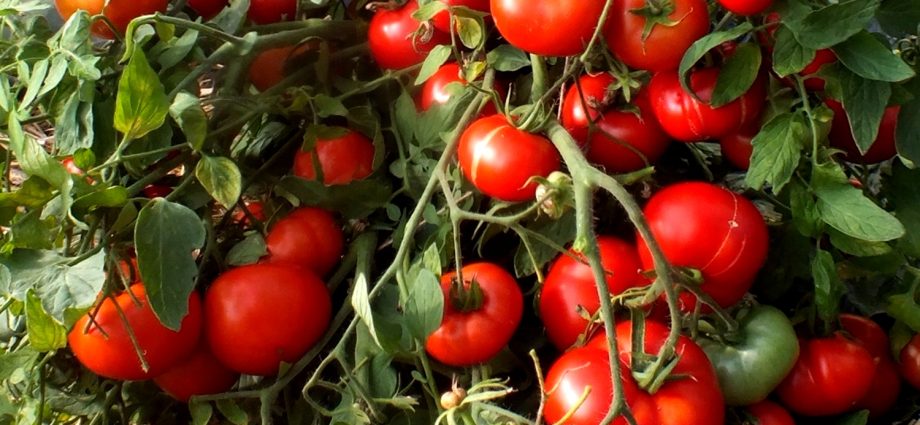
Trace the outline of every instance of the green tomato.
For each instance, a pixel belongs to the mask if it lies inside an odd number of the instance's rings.
[[[698,343],[706,353],[716,370],[726,403],[735,406],[749,405],[762,401],[775,389],[794,366],[799,354],[799,346],[797,336],[789,319],[778,309],[768,306],[759,306],[748,311],[739,321],[739,329],[737,333],[725,336],[721,341],[702,337]]]

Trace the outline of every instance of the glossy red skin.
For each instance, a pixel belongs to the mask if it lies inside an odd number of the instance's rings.
[[[629,111],[612,110],[605,112],[601,119],[596,122],[596,130],[590,136],[586,154],[589,161],[602,166],[610,173],[624,173],[638,170],[653,164],[664,154],[671,142],[671,138],[662,130],[652,112],[652,107],[648,98],[647,90],[642,89],[632,104],[639,109],[639,114]]]
[[[840,314],[839,321],[842,329],[859,342],[867,349],[874,358],[882,359],[886,359],[890,358],[889,338],[881,326],[869,318],[853,314]]]
[[[165,197],[172,193],[173,188],[165,185],[157,184],[152,184],[143,188],[142,192],[144,196],[151,199],[161,197]]]
[[[903,378],[912,386],[916,389],[920,389],[920,334],[916,334],[911,339],[901,350],[899,356],[899,370]]]
[[[561,253],[550,268],[541,290],[539,302],[539,312],[547,331],[548,338],[560,351],[564,351],[577,341],[579,335],[588,330],[588,322],[578,313],[579,305],[590,315],[595,313],[601,307],[593,272],[580,254],[577,258]],[[608,287],[610,295],[617,295],[629,288],[645,285],[646,280],[641,274],[641,264],[634,246],[618,238],[610,236],[599,236],[598,241],[601,262],[606,273]],[[571,256],[576,254],[570,251]]]
[[[693,71],[690,80],[690,86],[703,102],[697,100],[680,86],[679,78],[676,71],[668,71],[655,74],[648,87],[654,113],[663,130],[672,137],[680,141],[689,143],[724,137],[758,120],[763,109],[766,95],[766,86],[763,78],[758,78],[749,91],[734,101],[718,108],[713,108],[708,104],[715,88],[719,72],[718,68],[706,68]]]
[[[66,21],[78,10],[86,10],[90,16],[102,14],[110,20],[119,34],[124,34],[131,20],[139,16],[151,14],[158,12],[165,12],[168,4],[168,0],[55,0],[55,6],[62,19]],[[91,32],[96,36],[108,39],[114,39],[115,37],[110,28],[102,21],[98,21],[91,26]]]
[[[745,170],[749,169],[753,150],[752,140],[759,132],[761,128],[758,124],[757,126],[748,126],[719,139],[723,158],[727,159],[729,163],[740,169]]]
[[[246,374],[267,376],[276,374],[281,361],[293,363],[306,353],[324,334],[330,322],[332,306],[329,294],[323,282],[310,271],[290,265],[268,264],[253,264],[229,270],[218,277],[207,291],[204,304],[205,322],[205,333],[214,356],[223,364],[232,370]]]
[[[186,402],[194,395],[205,395],[222,393],[232,388],[239,378],[239,374],[227,368],[218,361],[211,352],[206,342],[202,341],[198,348],[188,357],[165,373],[155,378],[154,383],[167,394],[179,401]]]
[[[673,0],[674,10],[668,17],[673,21],[680,21],[671,26],[656,25],[644,41],[643,36],[646,19],[630,11],[645,7],[645,0],[620,0],[614,1],[604,33],[609,48],[619,59],[632,68],[656,72],[676,69],[686,51],[694,42],[707,34],[710,27],[709,14],[705,0]]]
[[[434,46],[441,44],[450,44],[451,40],[450,34],[441,31],[435,30],[429,34],[429,38],[425,40],[412,36],[421,24],[411,16],[418,8],[417,0],[411,0],[402,7],[394,10],[383,8],[378,9],[370,21],[368,29],[368,42],[372,56],[381,68],[397,70],[407,68],[422,62]]]
[[[188,313],[181,322],[179,332],[172,331],[161,324],[150,307],[143,284],[137,283],[130,286],[131,293],[138,299],[138,305],[129,293],[118,294],[113,303],[112,298],[106,298],[93,317],[93,323],[84,334],[94,309],[79,319],[68,335],[69,346],[80,363],[96,374],[108,378],[122,380],[143,380],[155,377],[167,371],[193,352],[197,346],[202,329],[202,310],[200,298],[194,291],[188,301]],[[119,314],[115,302],[122,309],[150,368],[144,371],[124,323]]]
[[[441,0],[450,7],[463,6],[477,11],[489,13],[490,11],[490,0]],[[450,13],[447,11],[442,11],[434,16],[431,20],[432,25],[438,30],[446,33],[450,33]]]
[[[455,62],[451,62],[443,65],[424,83],[417,99],[417,105],[419,110],[426,111],[436,104],[446,104],[452,96],[451,92],[447,90],[448,85],[455,82],[466,86],[467,82],[462,76],[462,71],[459,65]],[[485,105],[480,114],[482,117],[496,114],[498,112],[492,101]],[[500,96],[504,96],[505,90],[496,85],[492,88],[497,91]]]
[[[250,6],[247,17],[254,23],[258,25],[262,25],[292,20],[296,17],[297,7],[297,0],[250,0]]]
[[[897,400],[900,390],[900,377],[889,350],[890,342],[887,334],[877,323],[869,318],[852,314],[841,314],[839,318],[841,328],[866,348],[872,356],[877,365],[877,369],[870,388],[865,397],[857,403],[858,408],[868,409],[872,417],[879,417],[888,411]]]
[[[361,180],[369,176],[373,172],[374,148],[373,142],[362,134],[353,130],[347,130],[346,134],[337,138],[317,140],[314,151],[297,150],[293,168],[294,175],[309,180],[316,180],[316,173],[314,169],[313,158],[315,152],[323,171],[323,183],[328,186],[337,185],[345,185],[357,180]]]
[[[476,120],[464,131],[459,142],[458,153],[459,164],[466,178],[481,192],[493,198],[509,202],[519,202],[534,198],[537,186],[535,182],[527,183],[534,176],[545,177],[560,168],[560,156],[550,141],[544,137],[520,130],[511,125],[503,115],[497,114]]]
[[[329,212],[319,208],[309,207],[302,207],[292,212],[287,216],[275,223],[266,236],[266,244],[268,252],[267,262],[293,265],[305,268],[315,273],[319,276],[323,276],[330,272],[338,263],[344,250],[344,236],[340,227]]]
[[[773,0],[718,0],[719,4],[727,10],[737,15],[744,16],[750,16],[762,13],[772,6]]]
[[[465,265],[462,270],[464,284],[468,289],[472,280],[478,281],[483,293],[483,303],[479,309],[467,313],[455,309],[450,300],[450,289],[452,281],[456,278],[456,272],[445,273],[441,278],[441,286],[444,298],[444,310],[441,325],[427,338],[425,347],[428,354],[440,362],[452,366],[463,367],[487,362],[500,352],[510,340],[522,318],[523,310],[523,296],[517,282],[511,274],[493,263],[481,262]]]
[[[896,138],[895,134],[900,110],[900,106],[890,106],[885,110],[876,139],[865,155],[860,153],[854,138],[847,115],[841,103],[829,98],[824,103],[834,111],[834,117],[829,138],[832,147],[846,151],[842,158],[850,162],[862,164],[876,164],[893,158],[897,153]]]
[[[224,7],[229,5],[228,0],[188,0],[188,6],[205,20],[209,20],[218,14]]]
[[[795,421],[787,410],[778,404],[768,400],[766,400],[747,407],[748,412],[758,420],[759,425],[795,425]]]
[[[681,336],[675,350],[680,358],[672,376],[681,375],[682,379],[668,380],[656,394],[651,395],[639,388],[629,371],[632,353],[631,322],[623,322],[615,326],[626,400],[638,425],[722,425],[724,421],[724,402],[713,367],[701,349],[689,338]],[[608,410],[613,394],[605,336],[597,336],[588,346],[571,350],[562,355],[550,368],[545,381],[547,393],[544,413],[547,423],[556,423],[568,412],[578,406],[566,425],[595,425],[601,422]],[[650,321],[646,323],[645,352],[655,354],[667,338],[668,328],[658,323]],[[587,385],[592,389],[582,405],[578,405]],[[617,417],[612,423],[616,425],[624,425],[628,422],[622,417]]]
[[[766,260],[768,245],[768,231],[763,217],[751,201],[724,188],[703,182],[683,182],[666,187],[653,195],[645,207],[644,212],[651,231],[665,255],[674,266],[694,268],[700,270],[703,280],[700,289],[711,296],[721,307],[728,307],[739,301],[750,287],[757,273]],[[639,254],[645,269],[653,269],[653,259],[641,235],[637,240]],[[681,306],[684,311],[692,311],[696,301],[692,294],[685,292],[680,295]]]
[[[837,334],[829,337],[800,340],[800,355],[794,368],[779,386],[776,391],[784,405],[794,412],[804,416],[826,416],[838,414],[854,409],[859,401],[867,394],[875,374],[876,364],[871,354],[859,343]]]
[[[561,123],[572,135],[580,145],[584,146],[587,142],[587,130],[591,122],[599,120],[607,106],[610,102],[613,94],[609,89],[617,81],[610,73],[600,73],[595,75],[586,74],[579,77],[577,85],[573,84],[567,91],[563,101],[561,116]]]
[[[605,5],[604,0],[545,0],[537,2],[529,0],[491,0],[491,11],[496,27],[508,43],[527,52],[545,56],[569,56],[582,53],[592,38]]]

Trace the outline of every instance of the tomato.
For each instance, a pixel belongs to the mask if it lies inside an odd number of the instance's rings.
[[[677,68],[684,54],[691,45],[709,32],[710,23],[706,0],[669,0],[673,8],[665,8],[664,13],[671,24],[655,24],[646,37],[645,30],[648,18],[633,12],[647,6],[645,0],[618,0],[613,3],[608,22],[604,32],[608,47],[620,60],[630,67],[654,72],[672,70]]]
[[[638,94],[633,106],[638,107],[638,113],[628,111],[612,110],[605,112],[601,119],[596,122],[596,130],[589,137],[587,156],[588,160],[605,168],[608,172],[623,173],[639,170],[655,163],[664,153],[672,141],[662,130],[652,112],[647,90],[643,90]]]
[[[805,78],[804,83],[806,90],[815,91],[823,91],[825,87],[826,83],[824,79],[812,75],[818,72],[826,65],[836,62],[837,58],[831,49],[820,49],[816,51],[815,58],[797,74]],[[775,43],[774,34],[778,30],[781,17],[779,13],[773,11],[764,19],[764,23],[771,26],[764,32],[759,33],[758,37],[762,45],[766,47],[767,51],[771,54],[773,53],[773,46]],[[795,83],[794,79],[787,77],[780,80],[788,86],[794,87]]]
[[[249,67],[249,78],[253,85],[260,91],[266,91],[283,80],[286,75],[285,70],[286,64],[289,59],[295,56],[295,46],[285,46],[264,50],[255,57]]]
[[[649,85],[651,101],[655,115],[665,132],[675,139],[685,142],[694,142],[723,137],[758,120],[763,109],[766,95],[766,84],[764,78],[758,78],[746,94],[728,104],[714,109],[709,103],[716,85],[719,73],[718,68],[706,68],[692,71],[690,85],[702,102],[696,99],[682,88],[676,71],[666,71],[655,74]]]
[[[192,396],[222,393],[232,388],[239,378],[239,374],[227,368],[218,361],[211,352],[206,342],[202,341],[194,353],[153,380],[156,385],[172,397],[186,403]]]
[[[896,131],[900,106],[889,106],[885,111],[875,140],[868,151],[864,154],[860,153],[853,135],[848,117],[841,103],[829,98],[824,103],[834,111],[834,117],[829,138],[832,147],[844,150],[845,154],[843,158],[851,162],[862,164],[876,164],[892,158],[897,155],[896,136]]]
[[[517,202],[533,199],[538,184],[529,181],[533,176],[545,177],[560,168],[560,157],[551,142],[544,137],[520,130],[511,125],[503,115],[499,114],[477,119],[464,131],[459,142],[458,153],[459,164],[465,176],[475,187],[488,196],[507,202]]]
[[[623,322],[616,325],[616,333],[625,397],[638,425],[720,425],[724,423],[724,403],[715,372],[702,350],[689,338],[681,336],[675,348],[679,358],[669,380],[654,394],[650,394],[639,387],[630,372],[632,361],[632,322]],[[597,425],[607,413],[613,394],[606,340],[603,336],[597,336],[588,346],[571,350],[562,355],[549,369],[545,382],[547,392],[544,412],[547,423],[558,423],[568,412],[575,410],[565,424],[570,425]],[[668,327],[648,320],[645,324],[645,353],[656,354],[668,337]],[[616,425],[624,425],[628,422],[620,415],[612,423]],[[588,386],[591,391],[582,404],[578,404]]]
[[[585,145],[587,141],[587,135],[586,131],[590,123],[599,120],[607,106],[613,101],[615,93],[611,88],[617,81],[610,73],[600,73],[595,75],[586,74],[579,77],[577,84],[573,84],[567,91],[562,104],[561,121],[563,125],[581,145]]]
[[[582,0],[578,1],[560,0],[545,0],[537,2],[526,0],[491,0],[491,13],[498,31],[509,44],[527,52],[544,56],[569,56],[582,53],[592,38],[605,5],[604,0]]]
[[[66,21],[78,10],[84,10],[91,16],[102,14],[111,21],[118,33],[124,34],[130,22],[137,17],[166,11],[168,0],[55,0],[55,6],[62,19]],[[110,28],[103,21],[96,21],[91,28],[91,32],[96,36],[108,39],[114,39],[115,37]]]
[[[73,353],[81,363],[96,374],[107,378],[123,380],[143,380],[155,377],[165,372],[192,353],[198,343],[202,326],[201,302],[197,293],[193,292],[188,299],[188,313],[181,321],[179,331],[173,331],[161,324],[150,307],[143,284],[137,283],[130,286],[131,295],[127,292],[117,295],[114,301],[107,297],[97,309],[92,309],[77,321],[68,336],[68,342]],[[125,324],[125,320],[133,332],[150,369],[144,371]],[[122,319],[118,311],[119,307],[127,320]]]
[[[443,0],[441,1],[450,7],[457,7],[462,6],[477,11],[489,13],[490,11],[490,0]],[[431,20],[431,22],[435,28],[443,32],[448,33],[451,31],[450,24],[450,12],[446,11],[442,11],[434,16]]]
[[[434,46],[441,44],[451,44],[450,34],[430,28],[426,30],[424,34],[415,34],[421,24],[411,16],[418,8],[417,0],[409,0],[405,5],[397,9],[378,8],[369,24],[368,31],[368,41],[371,54],[381,68],[399,70],[421,63]]]
[[[746,170],[750,167],[750,163],[753,152],[753,148],[752,141],[761,130],[760,125],[751,125],[730,134],[719,139],[722,155],[727,161],[739,169]]]
[[[701,338],[698,342],[709,358],[716,370],[727,404],[737,406],[747,405],[763,401],[782,381],[795,364],[799,353],[798,339],[791,322],[779,309],[764,305],[752,309],[739,319],[739,328],[737,332],[725,336],[724,341],[706,338]]]
[[[77,166],[72,156],[67,156],[61,160],[61,164],[63,165],[65,170],[72,175],[81,176],[85,175],[85,171]]]
[[[331,214],[323,209],[311,207],[302,207],[294,211],[274,224],[265,239],[268,253],[267,261],[271,263],[283,263],[303,267],[323,277],[332,270],[337,264],[344,251],[344,236],[341,229]]]
[[[674,266],[694,268],[701,272],[703,282],[699,289],[711,296],[722,307],[730,306],[739,301],[750,287],[757,273],[766,260],[768,245],[768,232],[763,217],[751,201],[724,188],[703,182],[683,182],[666,187],[651,197],[644,210],[651,231],[665,255]],[[653,268],[652,257],[642,237],[638,241],[639,254],[645,269]],[[691,311],[695,303],[695,297],[688,293],[681,293],[681,304],[685,311]]]
[[[332,310],[330,295],[323,282],[310,271],[289,265],[269,264],[252,264],[229,270],[218,277],[207,291],[204,304],[205,322],[205,333],[214,356],[223,364],[233,370],[241,373],[266,376],[275,374],[278,370],[280,362],[293,363],[306,353],[324,334],[330,322]]]
[[[288,20],[292,20],[296,17],[297,7],[297,0],[250,0],[250,5],[247,16],[253,22],[258,25],[264,25]]]
[[[791,410],[805,416],[828,416],[850,411],[865,396],[869,389],[875,374],[876,364],[871,354],[862,345],[839,334],[828,337],[800,340],[800,356],[794,368],[776,390],[782,402]]]
[[[173,188],[167,185],[154,183],[146,186],[141,190],[144,196],[151,199],[161,197],[165,198],[167,196],[173,191]]]
[[[523,296],[517,282],[511,274],[493,263],[481,262],[466,265],[462,268],[463,290],[452,289],[457,279],[456,272],[445,273],[441,278],[441,287],[444,298],[443,318],[439,327],[426,339],[425,349],[432,357],[445,364],[453,366],[469,366],[486,362],[498,354],[511,338],[520,322],[523,312]],[[472,301],[465,297],[476,290],[471,288],[472,282],[476,282],[481,292],[481,299]]]
[[[916,334],[911,339],[901,350],[899,356],[900,365],[899,370],[906,381],[915,388],[920,390],[920,334]]]
[[[222,11],[224,7],[229,5],[229,0],[188,0],[188,6],[205,20],[209,20]]]
[[[887,359],[890,357],[889,350],[889,338],[883,329],[876,322],[869,318],[853,314],[841,314],[839,317],[841,328],[849,334],[854,339],[861,343],[869,352],[874,358],[883,359]]]
[[[565,350],[577,341],[578,336],[589,330],[589,324],[578,310],[582,310],[589,315],[593,315],[601,306],[592,270],[584,257],[570,250],[569,254],[560,254],[550,268],[541,290],[539,302],[539,311],[551,342],[560,350]],[[645,278],[640,275],[641,268],[640,261],[633,245],[615,237],[601,235],[598,239],[598,247],[610,294],[617,295],[629,288],[645,285]]]
[[[727,10],[737,15],[748,16],[760,14],[772,6],[773,0],[718,0],[719,4]]]
[[[857,403],[858,408],[869,409],[872,417],[877,417],[887,412],[897,400],[900,390],[900,377],[889,350],[889,338],[883,329],[875,322],[869,318],[851,314],[841,314],[839,318],[841,327],[869,351],[877,364],[877,369],[870,388],[865,397]]]
[[[260,201],[252,201],[247,200],[243,202],[251,216],[260,222],[264,222],[267,218],[264,209],[264,203]],[[249,217],[241,208],[237,208],[233,214],[233,220],[246,228],[251,225]]]
[[[323,183],[328,186],[337,185],[345,185],[354,181],[364,179],[372,173],[375,150],[371,140],[359,132],[348,129],[344,134],[338,137],[317,140],[314,150],[308,151],[298,150],[295,156],[293,171],[294,175],[309,180],[316,180],[317,176],[314,167],[314,153],[322,169]]]
[[[749,414],[758,420],[757,425],[795,425],[795,421],[786,409],[776,403],[766,400],[747,407]]]
[[[423,85],[416,102],[419,110],[426,111],[436,104],[446,104],[451,98],[454,93],[448,89],[448,85],[452,83],[457,83],[464,85],[469,84],[462,76],[462,70],[457,63],[451,62],[441,66]],[[482,116],[495,115],[498,111],[493,103],[491,101],[485,105],[480,114]],[[497,91],[499,95],[504,96],[505,90],[500,87],[497,84],[492,88]]]

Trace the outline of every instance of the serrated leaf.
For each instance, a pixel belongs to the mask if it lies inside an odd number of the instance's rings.
[[[557,243],[557,246],[551,246],[539,240],[533,239],[531,245],[532,252],[529,252],[522,241],[515,252],[514,263],[515,275],[518,277],[531,276],[559,254],[558,247],[568,246],[576,237],[575,213],[567,213],[558,219],[554,220],[547,217],[527,226],[529,230],[536,232]]]
[[[839,302],[842,295],[843,287],[837,274],[836,265],[831,254],[818,248],[812,261],[812,274],[815,286],[815,301],[819,317],[827,322],[837,318]]]
[[[444,45],[436,45],[427,56],[424,61],[417,77],[414,83],[416,85],[420,85],[437,72],[440,67],[447,61],[451,54],[451,47]]]
[[[914,294],[915,288],[911,288],[907,293],[901,293],[889,296],[887,311],[890,316],[907,325],[915,332],[920,332],[920,307],[915,300]]]
[[[784,26],[780,26],[775,33],[775,40],[773,55],[773,69],[780,77],[784,77],[799,72],[815,59],[816,50],[804,46],[796,40],[791,30]]]
[[[814,195],[801,183],[797,180],[792,180],[788,186],[790,207],[792,211],[792,221],[799,233],[806,236],[814,237],[818,236],[822,230],[822,224]]]
[[[183,91],[177,95],[169,109],[169,113],[186,137],[187,142],[197,151],[201,150],[207,135],[208,129],[207,117],[201,106],[199,98]]]
[[[853,238],[833,229],[829,229],[830,242],[834,247],[847,254],[859,257],[870,257],[884,255],[892,251],[891,246],[884,242],[871,242]]]
[[[760,47],[753,43],[742,43],[736,49],[734,54],[728,58],[720,71],[711,101],[711,106],[715,108],[723,106],[737,99],[749,90],[757,78],[761,67],[762,57]]]
[[[242,178],[240,170],[232,160],[222,157],[212,157],[206,155],[202,156],[196,167],[196,176],[201,183],[211,196],[225,207],[229,208],[236,204],[240,196],[242,188]]]
[[[808,137],[807,125],[803,116],[799,114],[788,113],[775,117],[763,126],[760,132],[752,139],[753,151],[750,167],[744,181],[752,188],[759,189],[766,183],[772,185],[774,193],[778,193],[792,177],[801,157],[801,151]]]
[[[442,274],[441,251],[436,243],[431,243],[424,252],[422,258],[422,263],[423,267],[429,270],[433,273],[438,276]]]
[[[503,44],[490,51],[487,55],[487,61],[496,71],[503,72],[513,72],[530,66],[529,56],[523,51],[507,44]]]
[[[864,154],[868,151],[877,138],[880,127],[891,93],[890,83],[863,79],[847,70],[841,70],[838,75],[842,92],[842,103],[848,117],[852,133],[860,152]]]
[[[31,137],[27,137],[22,128],[21,124],[14,113],[8,115],[6,132],[9,139],[9,147],[19,162],[20,168],[30,175],[40,177],[56,188],[63,188],[66,184],[68,189],[72,183],[69,175],[64,169],[60,162],[50,157],[44,149]]]
[[[882,242],[897,239],[905,234],[905,228],[896,218],[873,202],[860,191],[849,184],[842,172],[836,164],[824,164],[813,170],[812,187],[818,199],[817,207],[823,221],[837,230],[851,237],[867,241]]]
[[[800,20],[790,20],[785,23],[792,31],[799,43],[813,49],[819,49],[828,48],[842,42],[865,28],[873,18],[881,0],[847,0],[815,10]]]
[[[194,289],[197,272],[196,262],[192,256],[193,251],[202,248],[205,238],[205,227],[195,212],[180,204],[170,202],[162,198],[156,198],[143,207],[139,213],[135,227],[134,238],[138,267],[152,309],[162,324],[170,329],[178,330],[182,320],[187,313],[189,296]]]
[[[443,293],[437,276],[428,269],[418,268],[416,273],[410,273],[408,297],[404,302],[404,308],[406,324],[411,334],[416,340],[424,342],[432,332],[440,326],[443,317],[444,301]]]
[[[66,330],[62,324],[56,321],[44,310],[41,299],[37,296],[33,290],[29,290],[26,297],[25,306],[26,326],[29,337],[29,344],[35,351],[42,352],[48,352],[67,346],[67,335]]]
[[[253,231],[246,235],[246,237],[231,248],[227,254],[226,259],[228,265],[235,266],[239,266],[256,263],[261,258],[267,254],[267,247],[264,238],[259,232]]]
[[[142,49],[136,48],[132,53],[129,61],[120,78],[117,92],[114,124],[116,129],[124,134],[126,139],[133,140],[143,136],[163,125],[170,106],[165,90],[156,73],[150,66]]]
[[[840,44],[833,47],[834,52],[840,62],[856,75],[871,80],[893,82],[903,81],[911,78],[916,75],[912,68],[869,32],[864,30],[856,34]]]
[[[681,85],[685,92],[690,93],[694,93],[690,88],[689,84],[690,72],[697,62],[711,50],[725,42],[730,41],[750,32],[754,28],[749,22],[745,22],[728,30],[715,32],[709,34],[695,41],[685,53],[679,65],[679,73]]]

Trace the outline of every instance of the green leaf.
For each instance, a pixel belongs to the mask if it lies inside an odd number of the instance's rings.
[[[713,32],[695,41],[685,53],[680,63],[679,70],[681,85],[687,93],[694,93],[690,88],[689,83],[690,71],[700,59],[702,59],[709,51],[725,42],[733,40],[750,32],[754,28],[749,22],[745,22],[740,25],[724,31]]]
[[[180,38],[172,38],[166,43],[164,51],[157,56],[157,61],[163,70],[168,69],[180,63],[195,47],[198,36],[198,31],[192,30],[186,30]]]
[[[136,48],[132,53],[129,61],[120,78],[117,92],[114,124],[116,129],[124,134],[125,139],[133,140],[141,137],[163,125],[170,106],[163,86],[157,74],[150,66],[142,49]]]
[[[373,312],[371,306],[369,293],[367,276],[363,273],[358,273],[354,283],[354,289],[351,298],[352,305],[356,314],[367,328],[368,332],[378,346],[383,347],[377,334]]]
[[[891,88],[889,83],[863,79],[856,75],[845,70],[840,70],[839,79],[842,92],[842,103],[850,123],[851,130],[857,145],[861,153],[865,154],[876,140],[884,113],[891,94]]]
[[[226,259],[228,265],[239,266],[256,263],[259,259],[267,254],[267,247],[263,236],[258,231],[253,231],[248,233],[244,239],[232,247],[227,254]]]
[[[814,11],[801,20],[789,20],[785,23],[792,31],[799,42],[804,46],[814,49],[828,48],[842,42],[865,28],[873,18],[881,0],[849,0],[829,5]]]
[[[817,207],[823,221],[840,232],[853,238],[875,242],[882,242],[897,239],[905,234],[905,228],[895,217],[875,204],[859,190],[850,185],[842,171],[835,163],[821,165],[813,170],[812,187],[818,199]]]
[[[871,80],[891,82],[903,81],[913,77],[915,73],[910,66],[870,33],[864,30],[851,37],[844,42],[835,46],[833,50],[840,62],[858,76]]]
[[[760,47],[754,43],[744,43],[739,45],[732,56],[728,58],[720,71],[710,104],[714,108],[723,106],[737,99],[749,90],[757,78],[761,67],[762,57]]]
[[[500,72],[513,72],[530,66],[529,56],[523,51],[507,44],[503,44],[490,51],[487,55],[487,63]]]
[[[72,183],[70,176],[64,169],[61,163],[49,156],[45,150],[31,136],[27,137],[23,131],[22,127],[15,114],[11,113],[8,117],[7,126],[7,134],[9,138],[9,147],[18,160],[20,168],[28,174],[42,178],[56,188],[69,188]]]
[[[834,425],[864,425],[868,424],[870,414],[870,410],[861,410],[856,412],[855,412],[844,415],[834,421]]]
[[[419,22],[423,22],[431,20],[438,14],[443,11],[449,10],[447,4],[442,1],[430,1],[426,2],[422,1],[419,5],[418,9],[412,13],[412,18]]]
[[[920,78],[913,78],[906,86],[914,98],[901,106],[898,116],[898,121],[896,131],[896,139],[897,149],[900,156],[913,163],[913,166],[920,166],[920,119],[915,119],[920,116]]]
[[[162,198],[158,198],[149,202],[139,213],[135,228],[134,239],[139,272],[145,285],[150,306],[162,324],[170,329],[178,330],[182,319],[187,313],[189,296],[194,289],[197,272],[197,267],[192,254],[194,250],[202,248],[205,238],[205,230],[200,218],[191,210],[180,204],[170,202]]]
[[[444,297],[437,276],[429,270],[417,267],[415,273],[410,273],[408,298],[403,300],[406,323],[411,335],[418,341],[424,342],[432,332],[440,326],[443,317]]]
[[[823,320],[828,321],[835,320],[838,313],[839,302],[843,292],[843,286],[838,276],[835,263],[831,254],[825,250],[818,249],[812,261],[812,274],[815,286],[815,301],[819,317]]]
[[[462,44],[469,49],[475,49],[481,46],[485,39],[485,32],[483,26],[483,22],[481,18],[473,18],[459,15],[455,17],[457,33],[459,36]]]
[[[388,183],[382,180],[370,179],[359,180],[343,186],[327,186],[319,182],[307,180],[292,176],[286,176],[276,185],[276,189],[287,193],[304,205],[315,206],[340,212],[347,218],[362,218],[366,217],[376,210],[385,206],[389,201],[392,191]]]
[[[559,247],[564,247],[568,245],[574,240],[576,235],[575,214],[570,212],[555,220],[546,217],[526,226],[528,229],[537,233],[556,243],[555,247],[537,239],[531,239],[531,249],[530,253],[522,240],[516,251],[514,259],[514,266],[516,277],[523,277],[533,275],[550,261],[559,255]]]
[[[201,106],[199,98],[183,91],[177,95],[169,109],[170,115],[185,135],[188,143],[197,151],[201,150],[205,141],[208,130],[208,124],[207,117]]]
[[[892,166],[892,175],[890,179],[884,181],[885,192],[888,199],[898,220],[904,225],[907,231],[897,244],[898,250],[906,255],[916,258],[920,257],[920,208],[916,207],[920,204],[920,169],[911,170],[899,164]]]
[[[231,422],[236,425],[249,425],[249,419],[247,414],[234,400],[228,399],[221,399],[216,401],[216,405],[221,414]]]
[[[890,316],[907,325],[915,332],[920,332],[920,307],[915,300],[916,282],[907,292],[895,294],[888,297],[888,306],[886,310]]]
[[[416,85],[420,85],[437,72],[440,67],[450,58],[452,52],[451,47],[444,45],[438,45],[433,48],[424,61],[417,77],[414,83]]]
[[[72,207],[78,217],[82,217],[82,214],[102,207],[111,208],[123,206],[128,200],[128,193],[126,188],[122,186],[112,186],[114,187],[101,188],[74,200]]]
[[[316,113],[319,117],[342,116],[344,117],[348,115],[348,110],[341,101],[337,99],[324,94],[321,94],[316,96],[313,100],[314,105],[316,109]]]
[[[797,179],[791,181],[788,187],[789,191],[790,205],[792,212],[792,221],[799,233],[806,236],[812,237],[816,237],[820,235],[822,231],[822,224],[814,195]]]
[[[884,255],[892,251],[891,246],[884,242],[874,242],[866,241],[850,237],[831,228],[829,232],[831,242],[834,247],[847,254],[860,257],[870,257]]]
[[[199,401],[192,399],[188,405],[192,421],[192,425],[208,425],[211,421],[213,413],[213,409],[211,406],[210,402],[204,401]]]
[[[889,35],[898,38],[917,33],[917,23],[920,22],[920,0],[884,0],[875,16],[884,31]]]
[[[205,155],[201,157],[196,167],[196,176],[211,196],[225,207],[229,208],[236,204],[240,196],[242,188],[242,177],[239,169],[233,161],[227,158],[221,157],[213,157]]]
[[[774,194],[780,192],[783,186],[790,181],[801,157],[801,151],[808,137],[807,125],[805,119],[801,114],[788,113],[775,117],[763,126],[762,130],[752,139],[753,151],[750,167],[745,179],[746,183],[752,188],[759,190],[766,183],[772,185]]]
[[[41,299],[37,296],[33,290],[28,290],[25,306],[26,326],[29,338],[29,343],[32,348],[39,352],[44,352],[53,351],[67,346],[67,335],[66,330],[62,324],[56,321],[44,310]]]
[[[804,46],[797,41],[791,30],[784,26],[780,26],[775,33],[775,42],[773,54],[773,69],[780,77],[784,77],[799,72],[815,59],[816,54],[816,50]]]

